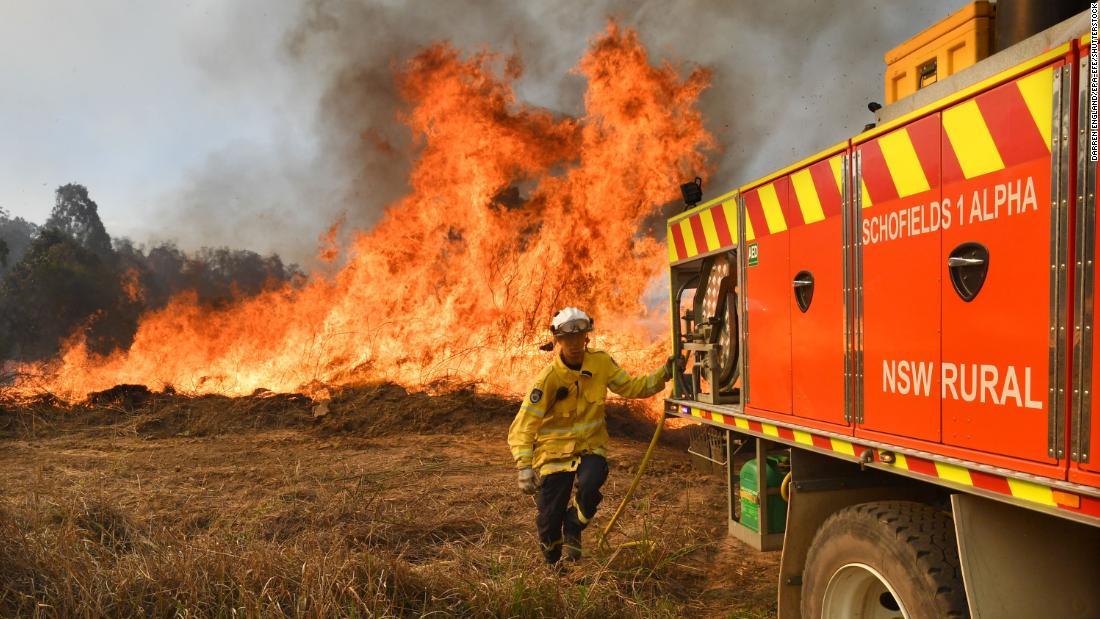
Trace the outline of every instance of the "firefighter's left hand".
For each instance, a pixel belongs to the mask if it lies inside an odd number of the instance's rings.
[[[540,480],[531,467],[525,467],[518,470],[517,479],[517,485],[520,490],[526,494],[535,494],[540,484]]]

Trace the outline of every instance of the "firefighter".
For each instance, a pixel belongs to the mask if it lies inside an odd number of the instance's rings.
[[[632,377],[620,367],[608,353],[587,348],[594,321],[584,312],[568,306],[554,317],[550,327],[558,354],[540,374],[522,404],[509,430],[508,441],[518,472],[518,488],[528,494],[537,494],[537,526],[542,551],[548,564],[555,565],[562,557],[574,561],[581,557],[581,533],[593,517],[602,498],[600,490],[608,475],[606,452],[609,439],[605,420],[604,405],[608,388],[622,397],[645,398],[660,392],[675,369],[673,359],[647,376]]]

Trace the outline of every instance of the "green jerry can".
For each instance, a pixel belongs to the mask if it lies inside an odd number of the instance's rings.
[[[768,493],[760,486],[756,460],[752,459],[743,465],[739,474],[740,484],[739,494],[741,505],[740,524],[754,531],[760,532],[759,507],[761,494],[767,496],[768,504],[768,533],[776,533],[785,531],[787,503],[778,493]],[[768,488],[779,489],[784,473],[779,469],[780,457],[770,455],[766,460],[766,483]]]

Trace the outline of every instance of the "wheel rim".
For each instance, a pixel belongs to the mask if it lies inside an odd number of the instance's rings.
[[[909,619],[909,615],[902,605],[895,591],[886,579],[873,568],[864,564],[854,563],[843,566],[833,574],[826,588],[822,610],[822,619]]]

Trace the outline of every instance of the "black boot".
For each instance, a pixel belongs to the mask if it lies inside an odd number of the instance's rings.
[[[575,530],[566,532],[563,544],[563,558],[568,561],[579,561],[582,557],[581,530]]]
[[[548,565],[553,566],[559,564],[562,555],[563,545],[561,540],[559,540],[550,544],[542,544],[541,547],[545,561]]]
[[[582,555],[582,532],[585,526],[578,517],[578,509],[575,503],[571,503],[566,513],[563,523],[563,542],[562,549],[563,558],[569,561],[577,561],[581,559]]]

